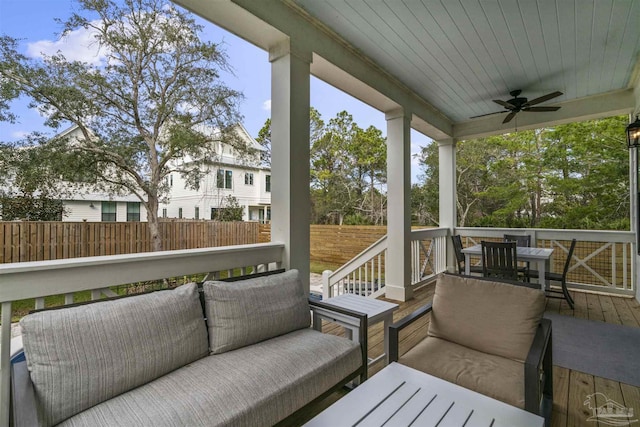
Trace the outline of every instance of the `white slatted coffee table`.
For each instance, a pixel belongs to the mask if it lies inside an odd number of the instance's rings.
[[[544,418],[397,363],[392,363],[311,420],[306,426],[312,427],[341,426],[364,426],[406,427],[411,426],[428,427],[432,426],[461,427],[544,427]]]
[[[389,339],[387,331],[387,326],[393,322],[393,312],[399,308],[398,304],[388,302],[347,293],[321,301],[335,307],[347,309],[361,313],[367,314],[368,327],[376,323],[382,321],[383,322],[384,344],[384,353],[381,355],[369,361],[369,366],[381,360],[388,360],[389,346]],[[342,316],[334,312],[327,311],[315,306],[313,323],[315,330],[321,330],[321,321],[319,320],[323,319],[335,322],[344,327],[348,338],[357,341],[359,336],[359,324],[354,318],[346,316]]]

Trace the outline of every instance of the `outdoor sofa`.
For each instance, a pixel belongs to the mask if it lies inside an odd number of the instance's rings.
[[[397,362],[544,417],[549,426],[553,401],[551,321],[542,317],[545,309],[545,295],[538,286],[526,283],[448,274],[443,274],[437,280],[433,301],[390,326],[390,362]],[[399,332],[431,313],[427,337],[403,354],[399,351]]]
[[[106,425],[165,426],[267,426],[286,422],[297,411],[359,376],[366,378],[366,335],[360,344],[345,338],[321,333],[310,328],[310,308],[323,303],[308,301],[296,270],[248,278],[234,282],[210,281],[199,286],[193,283],[168,290],[53,310],[34,312],[21,319],[25,360],[12,363],[12,418],[14,426],[93,426]],[[366,316],[342,311],[360,319],[361,329],[366,331]]]

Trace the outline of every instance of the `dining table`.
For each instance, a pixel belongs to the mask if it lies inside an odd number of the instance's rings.
[[[550,270],[551,261],[553,253],[553,249],[549,248],[544,248],[517,246],[516,250],[518,261],[523,261],[535,263],[537,266],[539,281],[542,290],[545,291],[547,284],[545,279],[546,272]],[[461,251],[465,256],[465,274],[470,276],[471,257],[479,257],[482,259],[482,244],[478,244],[463,249]]]

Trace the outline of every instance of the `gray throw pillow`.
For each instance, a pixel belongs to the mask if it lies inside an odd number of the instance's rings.
[[[88,408],[150,381],[207,355],[208,347],[206,327],[196,284],[188,284],[172,290],[154,292],[143,295],[55,310],[34,313],[26,316],[20,321],[26,358],[44,424],[48,426],[56,424]]]
[[[203,284],[211,353],[217,354],[245,346],[296,330],[310,327],[310,314],[308,302],[297,270],[290,270],[283,273],[233,282],[208,281]]]

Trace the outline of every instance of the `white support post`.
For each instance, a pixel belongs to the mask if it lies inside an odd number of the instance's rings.
[[[439,226],[448,228],[450,234],[453,234],[457,225],[457,204],[456,169],[456,141],[452,139],[437,141],[439,152]],[[447,255],[446,260],[447,270],[451,272],[456,272],[454,250],[451,239],[447,239]]]
[[[10,371],[11,343],[11,326],[12,302],[2,302],[2,324],[0,328],[0,426],[10,426]]]
[[[388,249],[386,258],[385,285],[386,298],[401,301],[405,301],[413,297],[413,290],[411,286],[411,218],[410,199],[411,165],[410,132],[411,114],[403,109],[386,112],[387,128],[387,195],[388,199],[387,228],[387,235]]]
[[[309,118],[310,110],[310,64],[312,60],[312,53],[298,47],[293,40],[286,40],[271,49],[269,53],[269,59],[271,63],[271,92],[272,160],[271,197],[272,207],[271,240],[285,243],[283,267],[298,269],[305,288],[309,293],[310,253],[310,229],[309,225],[310,211],[310,142]]]
[[[638,163],[640,157],[637,152],[638,148],[628,150],[630,153],[630,173],[629,177],[630,181],[630,213],[631,231],[636,232],[635,247],[635,252],[632,256],[634,261],[632,271],[635,273],[632,280],[634,280],[635,298],[640,303],[640,257],[638,254],[640,247],[638,247],[638,233],[640,233],[638,216],[640,207],[639,193],[640,189],[638,181],[638,167],[640,167]],[[636,115],[640,115],[640,75],[636,72],[634,81],[632,84],[635,103],[635,108],[629,118],[631,122],[635,121]]]

